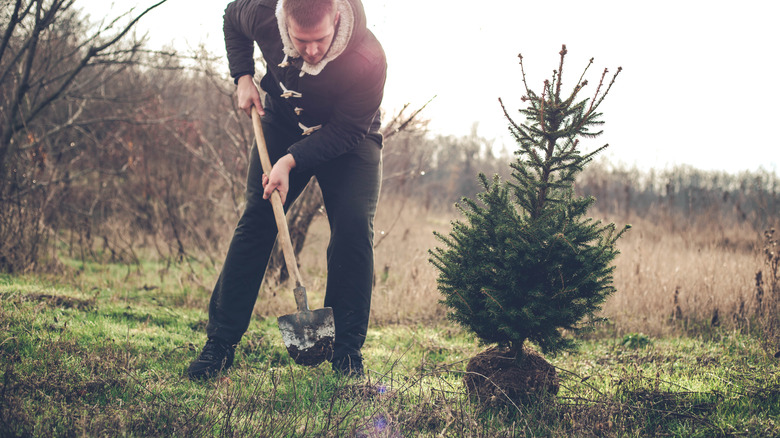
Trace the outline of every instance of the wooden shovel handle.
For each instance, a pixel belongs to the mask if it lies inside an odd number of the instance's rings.
[[[286,265],[288,270],[295,279],[298,287],[302,287],[303,283],[301,275],[298,268],[285,214],[283,206],[279,192],[275,190],[272,194],[270,199],[272,206],[278,230],[278,238],[281,245]],[[257,147],[263,170],[266,175],[270,175],[272,166],[265,141],[260,116],[255,107],[252,107],[251,112],[253,125]],[[300,310],[302,304],[296,292],[296,301]],[[308,309],[304,292],[303,301],[303,305]]]

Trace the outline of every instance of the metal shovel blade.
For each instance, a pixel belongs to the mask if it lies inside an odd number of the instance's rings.
[[[312,311],[306,310],[279,317],[278,324],[283,340],[289,354],[294,360],[296,364],[307,366],[315,366],[327,360],[332,359],[335,334],[335,325],[332,308],[327,307]]]

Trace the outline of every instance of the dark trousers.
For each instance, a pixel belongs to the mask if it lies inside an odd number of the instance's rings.
[[[321,189],[331,232],[327,253],[328,273],[324,306],[333,308],[336,332],[334,351],[334,360],[347,356],[358,357],[367,332],[373,279],[373,224],[381,183],[382,156],[381,151],[382,137],[378,134],[369,134],[356,148],[308,172],[291,171],[290,187],[285,204],[286,210],[301,193],[312,176],[316,176]],[[270,202],[262,198],[262,169],[255,145],[252,150],[247,182],[247,204],[235,231],[221,272],[212,294],[209,309],[209,322],[206,329],[208,336],[236,344],[247,330],[263,277],[277,234],[277,229]],[[287,153],[286,149],[302,137],[298,128],[286,128],[266,117],[262,123],[271,161],[274,162]]]

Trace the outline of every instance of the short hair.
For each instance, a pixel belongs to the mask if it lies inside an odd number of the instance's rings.
[[[336,10],[335,0],[283,0],[283,11],[288,19],[293,19],[297,25],[306,28],[310,28],[319,24],[326,15],[333,16]]]

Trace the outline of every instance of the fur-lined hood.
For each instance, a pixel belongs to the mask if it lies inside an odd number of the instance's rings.
[[[380,110],[387,70],[385,55],[380,43],[367,27],[364,10],[360,0],[335,0],[341,15],[332,44],[322,61],[314,65],[305,64],[303,58],[294,50],[279,3],[285,0],[234,0],[226,7],[223,28],[230,73],[234,80],[255,73],[254,41],[260,49],[266,62],[266,71],[259,84],[266,93],[264,104],[266,118],[288,127],[301,129],[302,139],[287,149],[295,158],[297,171],[311,169],[352,149],[367,135],[379,132],[381,121]]]
[[[335,0],[335,4],[340,17],[331,46],[323,59],[318,63],[313,65],[306,62],[302,63],[301,71],[306,74],[315,75],[319,74],[326,65],[344,52],[351,42],[359,40],[365,29],[365,16],[361,3],[354,4],[348,0]],[[283,8],[284,0],[279,0],[276,7],[276,16],[285,56],[285,63],[288,58],[301,58],[300,54],[293,44],[288,32],[286,16]]]

